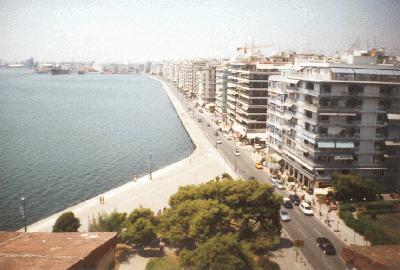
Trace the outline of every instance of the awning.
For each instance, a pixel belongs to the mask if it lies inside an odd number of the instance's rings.
[[[336,148],[354,148],[354,143],[352,142],[336,142]]]
[[[286,78],[285,77],[285,82],[292,84],[296,84],[300,81],[298,80],[292,79]]]
[[[376,70],[379,75],[387,75],[392,76],[394,75],[393,70],[382,70],[378,69]]]
[[[351,155],[346,155],[342,154],[344,155],[338,155],[333,158],[336,160],[353,160],[353,156]]]
[[[318,148],[335,148],[335,143],[333,141],[327,142],[320,142],[322,141],[318,142]]]
[[[319,113],[319,115],[324,116],[334,116],[338,114],[336,113]]]
[[[278,162],[282,160],[282,158],[279,154],[275,153],[273,153],[270,157],[276,162]]]
[[[400,114],[396,114],[388,113],[387,116],[389,120],[400,120]]]
[[[385,145],[388,146],[400,146],[400,141],[385,141]]]
[[[261,149],[261,146],[258,144],[254,144],[254,148],[257,149]]]
[[[352,69],[340,68],[331,68],[331,71],[334,73],[341,73],[350,74],[354,74],[354,71]]]
[[[354,72],[357,74],[365,74],[374,75],[378,75],[377,71],[375,70],[377,69],[354,69]]]
[[[268,168],[275,170],[279,170],[281,167],[278,163],[268,162],[267,165]]]

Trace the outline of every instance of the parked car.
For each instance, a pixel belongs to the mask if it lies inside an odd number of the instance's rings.
[[[253,176],[249,176],[248,179],[249,180],[255,180],[257,179]]]
[[[300,205],[300,198],[296,195],[291,194],[290,196],[289,194],[289,198],[291,202],[295,205]]]
[[[289,221],[291,220],[289,215],[288,212],[284,211],[286,210],[280,209],[280,217],[282,221]]]
[[[223,133],[223,136],[228,140],[230,140],[230,137],[228,133]]]
[[[210,127],[212,125],[209,123],[207,123],[207,126]]]
[[[336,255],[336,251],[333,245],[330,241],[330,240],[324,237],[318,237],[316,240],[318,246],[323,250],[324,254],[331,255]]]
[[[313,211],[311,207],[308,203],[304,202],[302,202],[299,207],[301,211],[302,211],[304,215],[314,215]]]
[[[235,149],[235,154],[236,156],[240,156],[240,153],[238,149]]]
[[[284,190],[285,188],[283,181],[277,181],[276,183],[276,187],[281,190]]]
[[[291,208],[289,209],[293,208],[293,204],[290,200],[290,199],[286,197],[284,198],[283,199],[283,206],[286,208]]]
[[[256,161],[255,166],[257,169],[263,169],[263,165],[261,163],[257,162]]]
[[[222,142],[220,138],[217,138],[216,141],[217,144],[222,144]]]
[[[199,123],[202,122],[202,119],[199,118],[198,121]]]

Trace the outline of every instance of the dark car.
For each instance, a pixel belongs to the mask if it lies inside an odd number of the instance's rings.
[[[293,208],[293,203],[289,200],[291,199],[284,198],[283,201],[283,206],[286,208],[291,208],[289,209]]]
[[[295,205],[300,205],[300,198],[296,195],[292,195],[294,194],[290,195],[289,194],[289,198],[291,202]]]
[[[249,180],[255,180],[257,179],[253,176],[249,176],[248,179]]]
[[[333,245],[330,241],[330,240],[324,237],[320,237],[316,239],[317,245],[323,250],[324,254],[331,255],[336,255],[336,251]]]

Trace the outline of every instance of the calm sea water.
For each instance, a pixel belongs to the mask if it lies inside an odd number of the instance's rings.
[[[159,82],[140,75],[103,75],[97,74],[75,75],[43,75],[35,74],[28,70],[0,70],[0,230],[9,230],[21,228],[24,223],[20,212],[22,195],[27,198],[27,216],[29,224],[72,205],[130,181],[136,175],[146,174],[148,169],[148,153],[153,152],[152,164],[155,170],[179,160],[190,154],[194,148],[187,134]]]

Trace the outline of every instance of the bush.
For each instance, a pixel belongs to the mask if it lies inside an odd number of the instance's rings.
[[[79,219],[74,216],[73,212],[66,212],[57,218],[57,219],[53,227],[53,232],[77,232],[78,229],[81,225]]]
[[[121,233],[121,239],[126,242],[135,244],[141,247],[147,246],[151,244],[156,240],[157,236],[156,232],[156,228],[149,219],[143,218],[139,218],[132,224],[128,223],[125,231]]]
[[[376,201],[374,202],[370,202],[365,204],[365,208],[368,210],[376,210],[389,209],[393,209],[398,202],[394,201]]]
[[[287,182],[295,182],[295,178],[293,176],[289,176],[287,179]]]
[[[126,213],[119,213],[114,211],[110,214],[106,213],[99,214],[97,218],[97,219],[93,217],[91,221],[89,223],[89,231],[92,232],[116,232],[120,233],[123,227],[123,225],[126,220]]]

